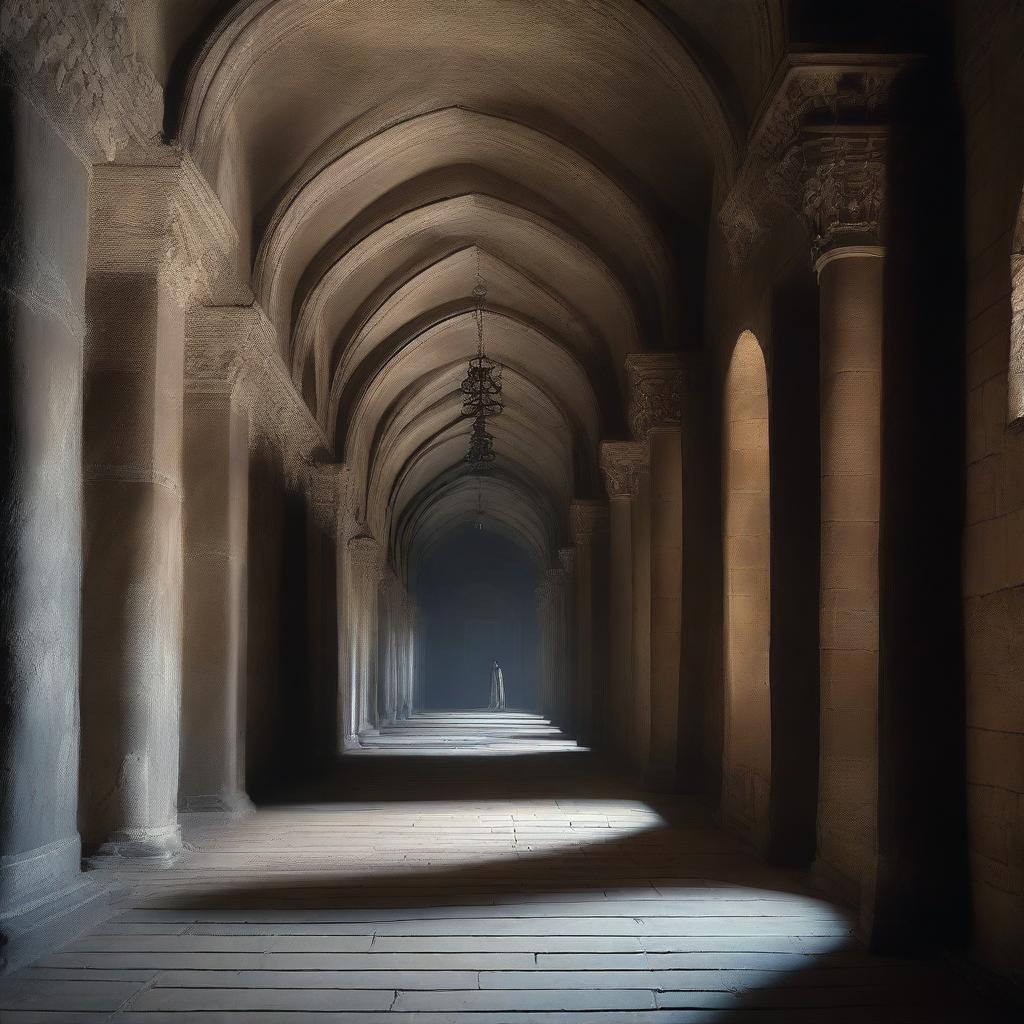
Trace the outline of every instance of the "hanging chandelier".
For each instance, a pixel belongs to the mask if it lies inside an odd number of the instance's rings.
[[[484,345],[483,316],[487,292],[478,270],[477,283],[473,290],[477,338],[477,355],[469,361],[468,371],[460,386],[464,397],[462,413],[464,417],[472,418],[497,415],[503,410],[501,372],[501,367],[485,355]]]
[[[473,290],[475,305],[477,340],[477,353],[469,362],[467,373],[460,386],[463,397],[462,416],[473,419],[469,450],[464,459],[474,473],[484,473],[495,458],[493,437],[487,429],[487,418],[500,414],[503,410],[501,371],[500,365],[486,356],[484,345],[483,317],[487,291],[479,271],[479,259],[478,255],[477,283]]]
[[[470,465],[474,472],[483,473],[486,469],[488,464],[495,460],[495,454],[493,448],[494,438],[486,429],[486,418],[482,412],[475,417],[471,434],[469,449],[463,460]]]

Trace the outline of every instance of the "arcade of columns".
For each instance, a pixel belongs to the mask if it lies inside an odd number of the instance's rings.
[[[346,746],[412,710],[416,609],[381,545],[361,519],[361,482],[339,463],[286,370],[274,329],[241,278],[235,230],[189,158],[171,147],[131,142],[128,161],[105,162],[97,131],[91,139],[92,164],[76,183],[88,196],[88,263],[80,286],[85,319],[44,304],[40,313],[63,337],[62,356],[21,379],[16,414],[31,418],[47,391],[62,390],[65,429],[22,468],[37,497],[10,523],[17,547],[46,536],[60,542],[61,571],[19,574],[20,612],[33,620],[18,675],[35,695],[52,661],[40,654],[56,637],[77,634],[78,483],[82,486],[81,774],[77,764],[77,701],[58,687],[80,674],[65,643],[66,671],[49,674],[50,699],[13,718],[15,750],[47,749],[66,767],[52,792],[35,792],[27,779],[40,762],[22,757],[12,767],[19,818],[34,821],[5,865],[14,908],[78,877],[78,833],[97,856],[168,857],[179,849],[178,811],[246,807],[245,744],[257,744],[272,706],[247,707],[247,689],[283,651],[262,649],[248,602],[255,578],[286,572],[285,542],[307,548],[305,665],[310,678],[308,713],[325,745]],[[881,246],[878,237],[885,127],[864,120],[894,64],[870,70],[798,68],[784,77],[761,119],[746,166],[723,208],[739,261],[778,197],[757,189],[767,173],[798,192],[811,229],[821,292],[822,395],[821,788],[817,862],[822,872],[870,885],[876,850],[871,824],[876,761],[877,575]],[[677,784],[679,719],[700,715],[700,687],[680,686],[686,589],[701,586],[684,568],[686,386],[681,356],[640,352],[628,357],[630,441],[604,441],[599,453],[609,501],[576,500],[567,512],[573,546],[557,550],[538,590],[542,710],[559,723],[627,758],[647,784],[662,789]],[[765,845],[772,829],[768,792],[787,782],[771,754],[766,646],[743,649],[748,638],[768,630],[767,528],[767,493],[748,487],[768,449],[755,445],[756,419],[731,451],[725,488],[727,596],[723,817]],[[63,603],[43,598],[56,577],[66,586]],[[331,690],[340,694],[338,707],[321,706]],[[72,429],[81,409],[81,453]],[[84,379],[72,371],[84,354]]]
[[[341,454],[308,405],[276,324],[250,288],[250,255],[216,193],[184,149],[161,142],[160,86],[110,21],[107,47],[85,52],[70,17],[61,32],[24,40],[25,62],[7,68],[19,146],[12,151],[12,228],[3,239],[11,497],[3,502],[4,784],[0,799],[0,925],[12,951],[55,903],[85,923],[106,898],[80,871],[81,855],[169,862],[180,847],[180,812],[246,813],[250,793],[276,784],[274,766],[334,755],[415,710],[418,609],[390,530],[368,516],[369,471],[357,450]],[[717,180],[708,256],[707,344],[618,356],[630,437],[606,437],[593,453],[607,493],[580,495],[563,509],[537,588],[540,710],[582,741],[608,752],[652,789],[690,789],[717,803],[721,820],[779,863],[811,864],[820,885],[858,907],[866,932],[894,943],[943,892],[937,826],[910,820],[923,770],[943,770],[909,673],[899,671],[902,620],[879,613],[901,593],[885,531],[907,539],[885,498],[883,369],[895,358],[886,338],[886,196],[891,88],[907,59],[806,54],[783,59],[758,109],[738,166]],[[815,269],[815,403],[798,393],[758,303],[776,285],[775,264]],[[1006,907],[1019,905],[1019,851],[1010,853],[985,927],[1004,964],[1016,965]],[[785,453],[813,436],[814,495],[792,488]],[[1008,783],[976,814],[975,831],[1014,815],[997,802]],[[307,750],[282,746],[282,717],[315,742]],[[26,2],[0,29],[40,23]],[[68,47],[82,55],[69,76]]]

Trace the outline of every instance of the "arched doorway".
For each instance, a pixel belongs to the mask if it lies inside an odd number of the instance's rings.
[[[768,399],[765,363],[757,338],[747,330],[737,340],[726,379],[723,423],[724,553],[725,727],[723,765],[722,818],[760,846],[768,837],[771,757],[771,717],[769,675],[770,606],[770,541]]]

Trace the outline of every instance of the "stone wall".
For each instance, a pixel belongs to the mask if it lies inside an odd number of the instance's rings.
[[[966,252],[968,276],[966,348],[967,467],[964,592],[967,677],[967,766],[970,864],[974,919],[974,949],[978,958],[1024,983],[1024,601],[1024,434],[1008,429],[1007,379],[1011,320],[1011,256],[1024,185],[1024,4],[1010,0],[963,1],[957,4],[958,70],[966,136]]]

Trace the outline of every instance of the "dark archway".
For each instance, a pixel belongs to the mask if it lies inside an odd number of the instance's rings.
[[[508,707],[530,710],[536,708],[537,633],[534,593],[538,580],[535,567],[521,548],[488,528],[485,516],[482,530],[471,524],[458,528],[427,555],[417,579],[416,596],[421,612],[421,666],[417,681],[417,706],[426,709],[483,707],[487,705],[490,663],[496,658],[504,669]]]

